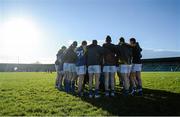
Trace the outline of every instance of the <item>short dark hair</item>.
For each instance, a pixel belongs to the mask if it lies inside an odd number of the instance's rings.
[[[134,38],[130,38],[130,41],[133,42],[134,45],[136,43],[136,39]]]
[[[77,41],[74,41],[72,44],[72,46],[76,47],[77,45]]]
[[[87,41],[82,41],[82,45],[87,45]]]
[[[67,49],[66,46],[62,46],[61,49]]]
[[[108,43],[110,43],[112,41],[110,36],[108,35],[107,34],[106,41]]]
[[[92,43],[93,45],[97,45],[97,40],[93,40]]]
[[[125,43],[125,41],[124,37],[120,37],[119,41]]]

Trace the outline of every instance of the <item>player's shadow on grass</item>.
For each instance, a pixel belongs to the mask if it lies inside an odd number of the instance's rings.
[[[180,115],[180,94],[173,93],[165,91],[160,90],[144,89],[143,88],[144,93],[143,96],[139,97],[141,96],[130,97],[132,96],[127,97],[123,96],[119,91],[117,95],[117,96],[112,98],[102,97],[98,99],[96,99],[82,98],[82,100],[92,104],[93,105],[97,107],[107,111],[112,115]]]

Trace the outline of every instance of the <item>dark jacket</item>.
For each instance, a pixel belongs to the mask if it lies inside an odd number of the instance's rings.
[[[103,48],[101,46],[97,45],[94,45],[92,44],[88,46],[87,49],[87,63],[88,67],[90,65],[101,65],[102,64],[103,52]]]
[[[60,49],[56,55],[57,59],[59,62],[63,62],[63,57],[65,53],[65,50]]]
[[[64,55],[64,59],[63,57],[64,61],[64,63],[74,63],[75,65],[77,58],[77,56],[73,48],[70,46],[66,51]]]
[[[77,48],[76,53],[77,57],[76,66],[82,66],[86,65],[87,61],[86,63],[87,58],[86,55],[87,51],[82,48],[84,47],[80,46],[81,47]]]
[[[130,45],[126,43],[123,43],[125,44],[117,45],[117,50],[118,60],[119,64],[131,64],[132,62],[132,49]]]
[[[132,47],[132,54],[133,60],[132,58],[132,63],[136,64],[140,64],[143,62],[141,60],[142,56],[141,51],[142,53],[142,48],[140,47],[138,43],[137,42],[135,47]]]
[[[63,70],[64,56],[64,52],[61,48],[56,55],[57,59],[55,62],[55,65],[58,65],[58,70],[61,71]]]
[[[116,46],[113,44],[109,43],[105,43],[104,45],[103,43],[104,53],[104,65],[106,65],[111,66],[116,65]]]

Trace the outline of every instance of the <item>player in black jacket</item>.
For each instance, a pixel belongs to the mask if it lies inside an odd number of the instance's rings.
[[[123,93],[126,97],[129,93],[129,86],[130,88],[129,79],[131,69],[132,59],[132,50],[130,45],[126,43],[125,42],[124,38],[121,37],[120,40],[122,41],[120,41],[121,43],[117,45],[117,49],[118,53],[117,51],[119,65],[118,70],[118,71],[120,74],[121,79],[123,83],[123,90],[124,88],[123,92],[124,91]]]
[[[101,63],[103,54],[103,48],[101,46],[97,45],[97,40],[93,40],[92,44],[87,47],[87,62],[89,77],[89,89],[90,89],[89,93],[89,97],[91,98],[93,97],[92,84],[93,78],[95,75],[95,93],[94,97],[97,98],[101,97],[100,96],[98,92],[99,90],[99,81],[101,70],[101,65],[100,67]]]
[[[62,83],[64,74],[63,69],[63,67],[64,59],[63,59],[65,51],[66,51],[66,47],[65,46],[61,46],[63,47],[58,51],[57,56],[56,54],[57,59],[55,63],[55,66],[57,73],[56,81],[55,86],[57,88],[60,90],[62,90]]]
[[[65,73],[65,91],[69,93],[69,92],[76,93],[74,92],[75,90],[75,80],[77,75],[76,72],[76,66],[77,56],[75,50],[77,46],[77,42],[75,40],[72,45],[66,50],[64,57],[64,62],[63,69]]]
[[[132,64],[133,62],[131,73],[131,79],[132,85],[133,85],[131,94],[134,95],[136,91],[136,87],[137,89],[137,91],[139,95],[142,95],[142,83],[141,76],[142,62],[141,60],[142,56],[141,51],[142,53],[142,48],[140,47],[138,41],[137,43],[135,38],[131,38],[130,40],[130,44],[132,48],[133,57]]]
[[[115,74],[117,70],[116,67],[116,47],[115,45],[111,43],[111,37],[108,35],[106,38],[106,43],[103,44],[104,52],[104,61],[103,70],[105,78],[105,96],[109,96],[109,92],[110,93],[111,96],[115,96],[114,90],[115,86]],[[111,94],[110,92],[109,85],[110,84],[111,90]],[[110,81],[110,83],[108,82]]]

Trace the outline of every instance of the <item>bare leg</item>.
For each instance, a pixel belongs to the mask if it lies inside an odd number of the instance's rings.
[[[59,76],[58,71],[56,77],[55,86],[57,89],[59,81]]]
[[[78,92],[82,92],[82,87],[84,80],[84,75],[79,75],[78,90]]]
[[[92,87],[93,75],[92,73],[89,73],[89,90],[92,90]]]
[[[74,83],[77,79],[77,74],[74,72],[72,72],[71,82],[72,81],[74,81]]]
[[[58,86],[60,88],[62,88],[62,86],[63,74],[61,73],[59,73],[59,77]]]
[[[89,96],[91,99],[93,95],[92,92],[93,94],[92,90],[93,78],[93,73],[89,73]]]
[[[67,79],[67,92],[69,93],[71,90],[71,82],[72,76],[72,72],[68,72]]]
[[[124,87],[127,92],[129,89],[129,81],[128,74],[127,73],[123,73],[122,75],[124,80]]]
[[[95,98],[99,98],[100,97],[99,92],[99,83],[100,85],[99,81],[100,77],[100,73],[95,73]]]
[[[75,82],[77,78],[77,76],[75,72],[71,72],[71,92],[74,93],[75,93]]]
[[[115,73],[110,73],[111,78],[110,76],[111,80],[111,90],[114,90],[115,88]]]
[[[132,87],[136,87],[136,73],[132,72],[134,73],[131,73],[130,77],[130,81],[132,85]]]
[[[65,82],[67,79],[67,72],[64,72],[64,84],[65,86]]]
[[[101,74],[97,73],[95,75],[95,89],[99,90],[99,81],[100,75]]]
[[[141,73],[139,70],[137,73],[136,71],[136,76],[138,84],[138,85],[142,87],[142,84]]]
[[[124,73],[120,73],[120,81],[123,88],[125,88],[125,82],[124,77],[125,77]]]
[[[135,73],[137,74],[136,75],[138,83],[137,87],[137,91],[139,95],[143,95],[142,88],[142,83],[141,76],[141,72],[140,71]]]
[[[117,72],[117,76],[119,77],[119,82],[120,86],[124,87],[123,86],[123,79],[120,72]]]
[[[107,71],[105,74],[104,72],[105,80],[105,91],[109,91],[109,73]]]
[[[136,92],[137,83],[135,82],[137,81],[136,78],[136,73],[134,72],[132,72],[130,78],[131,86],[132,84],[131,91],[131,95],[133,95],[134,96]]]
[[[68,72],[66,70],[64,73],[64,83],[65,91],[68,92]]]

